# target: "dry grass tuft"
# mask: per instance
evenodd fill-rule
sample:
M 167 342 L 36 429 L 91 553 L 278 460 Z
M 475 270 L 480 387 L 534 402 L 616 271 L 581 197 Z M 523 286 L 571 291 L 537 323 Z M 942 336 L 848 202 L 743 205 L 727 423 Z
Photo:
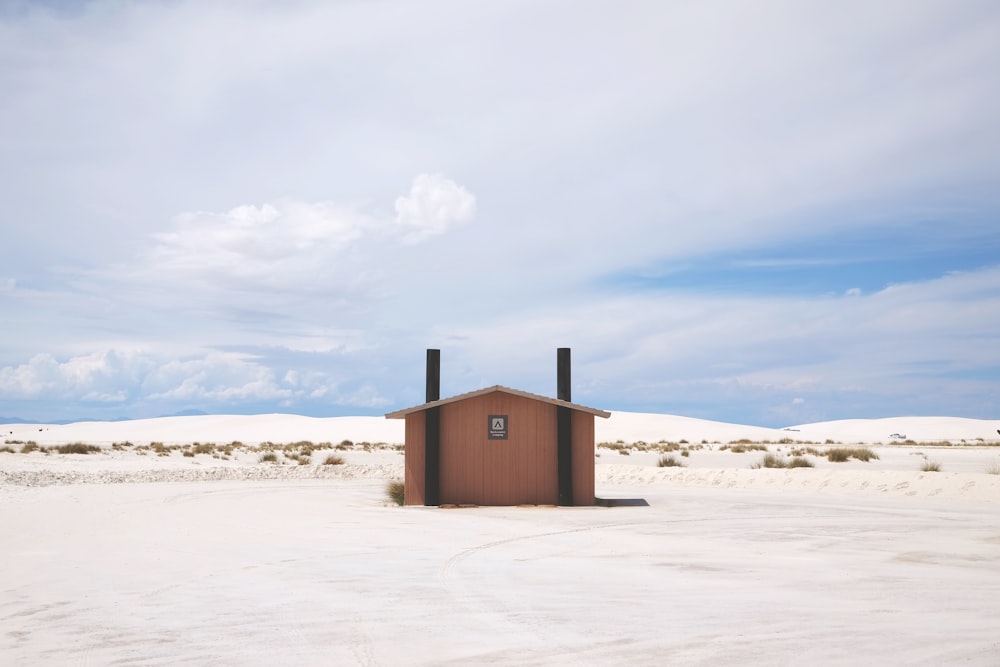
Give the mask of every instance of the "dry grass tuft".
M 753 469 L 770 468 L 787 468 L 787 462 L 779 455 L 768 453 L 766 453 L 761 461 L 751 466 Z
M 101 451 L 100 446 L 86 444 L 79 442 L 56 446 L 55 451 L 61 454 L 88 454 Z
M 865 462 L 867 462 L 872 459 L 879 459 L 877 454 L 867 447 L 861 448 L 833 448 L 826 451 L 827 459 L 832 462 L 845 462 L 852 458 Z
M 684 463 L 672 455 L 665 455 L 660 457 L 657 463 L 658 467 L 684 467 Z
M 936 472 L 940 471 L 942 467 L 941 463 L 927 460 L 929 461 L 925 461 L 921 468 L 921 471 L 926 472 Z
M 324 461 L 324 465 L 343 465 L 345 462 L 344 458 L 338 455 L 334 454 L 329 454 Z
M 403 481 L 393 480 L 386 484 L 386 494 L 390 501 L 397 505 L 402 506 L 405 500 L 404 495 L 405 490 Z

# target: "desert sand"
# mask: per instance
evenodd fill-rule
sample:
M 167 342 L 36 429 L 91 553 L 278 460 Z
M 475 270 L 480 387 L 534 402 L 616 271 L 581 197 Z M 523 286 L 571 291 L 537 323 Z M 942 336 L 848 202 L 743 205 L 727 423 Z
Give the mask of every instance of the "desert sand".
M 1000 659 L 1000 422 L 939 417 L 833 422 L 768 429 L 663 415 L 616 413 L 598 422 L 597 440 L 626 446 L 597 448 L 597 495 L 645 503 L 621 507 L 447 509 L 392 506 L 385 497 L 385 483 L 402 475 L 402 422 L 377 418 L 314 419 L 285 415 L 188 417 L 57 426 L 15 424 L 0 426 L 0 469 L 0 519 L 4 528 L 0 590 L 0 664 L 282 665 L 379 664 L 655 665 L 998 665 Z M 737 440 L 752 440 L 783 459 L 809 447 L 813 468 L 755 469 L 764 451 L 732 451 Z M 303 466 L 282 448 L 275 463 L 260 463 L 261 443 L 314 442 L 312 457 Z M 29 440 L 42 448 L 77 442 L 101 447 L 92 454 L 20 453 Z M 862 443 L 879 458 L 830 463 L 823 452 Z M 684 442 L 683 467 L 657 467 L 660 441 Z M 245 448 L 184 456 L 184 444 L 234 441 Z M 344 464 L 322 465 L 327 455 L 340 455 Z M 941 465 L 938 472 L 922 471 L 929 461 Z M 147 446 L 163 442 L 162 456 Z

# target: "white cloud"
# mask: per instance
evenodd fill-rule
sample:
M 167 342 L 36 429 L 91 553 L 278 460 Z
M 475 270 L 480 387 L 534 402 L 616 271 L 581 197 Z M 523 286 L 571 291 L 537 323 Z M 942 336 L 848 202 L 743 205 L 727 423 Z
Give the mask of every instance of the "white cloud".
M 955 368 L 994 363 L 994 274 L 908 284 L 878 293 L 847 275 L 839 298 L 731 297 L 691 285 L 688 292 L 615 292 L 605 277 L 730 253 L 760 267 L 757 248 L 781 249 L 819 234 L 837 241 L 836 258 L 884 252 L 861 243 L 870 226 L 906 241 L 914 220 L 938 220 L 955 248 L 995 238 L 1000 137 L 997 132 L 1000 11 L 977 0 L 849 2 L 821 8 L 785 0 L 708 5 L 639 1 L 624 12 L 594 4 L 570 13 L 562 3 L 379 2 L 203 3 L 184 0 L 162 3 L 90 3 L 70 12 L 51 4 L 0 16 L 0 176 L 5 184 L 4 264 L 0 295 L 5 322 L 1 395 L 76 397 L 127 403 L 155 395 L 179 401 L 376 401 L 397 394 L 397 369 L 423 345 L 454 344 L 463 369 L 454 382 L 499 381 L 548 392 L 548 349 L 563 343 L 596 357 L 594 392 L 670 402 L 696 392 L 725 394 L 718 413 L 753 393 L 776 392 L 772 406 L 800 397 L 817 407 L 816 392 L 852 386 L 894 388 L 902 403 L 916 395 L 911 362 L 940 358 Z M 233 349 L 282 350 L 274 356 L 216 356 Z M 334 361 L 311 376 L 309 355 Z M 128 358 L 123 340 L 146 351 Z M 540 365 L 514 363 L 522 352 Z
M 53 397 L 92 397 L 85 400 L 116 401 L 125 400 L 125 388 L 133 384 L 136 378 L 152 369 L 152 362 L 141 353 L 124 350 L 104 350 L 59 361 L 51 354 L 43 353 L 33 356 L 27 363 L 0 368 L 0 396 L 9 399 L 19 399 L 44 396 Z
M 149 278 L 171 279 L 181 275 L 209 277 L 236 288 L 305 286 L 315 278 L 329 275 L 330 267 L 343 263 L 335 261 L 342 252 L 353 245 L 369 230 L 377 226 L 375 222 L 356 212 L 328 202 L 306 203 L 286 200 L 271 204 L 238 206 L 224 213 L 198 212 L 183 213 L 175 219 L 172 230 L 154 235 L 154 245 L 144 259 L 143 270 Z
M 413 243 L 421 241 L 431 236 L 442 234 L 455 227 L 468 224 L 475 215 L 476 205 L 475 197 L 463 187 L 440 174 L 421 174 L 414 181 L 408 195 L 397 198 L 395 205 L 396 215 L 396 222 L 404 231 L 403 238 L 404 242 Z
M 176 216 L 170 230 L 152 235 L 153 245 L 140 259 L 141 264 L 125 268 L 125 272 L 150 283 L 170 283 L 173 290 L 184 290 L 187 278 L 199 282 L 188 287 L 202 293 L 207 289 L 246 290 L 368 291 L 380 272 L 378 265 L 379 243 L 395 238 L 405 243 L 414 243 L 469 223 L 475 215 L 475 197 L 463 187 L 439 174 L 423 174 L 416 176 L 408 195 L 396 199 L 396 220 L 381 219 L 353 208 L 329 202 L 310 203 L 286 199 L 260 205 L 242 204 L 223 213 L 189 212 Z

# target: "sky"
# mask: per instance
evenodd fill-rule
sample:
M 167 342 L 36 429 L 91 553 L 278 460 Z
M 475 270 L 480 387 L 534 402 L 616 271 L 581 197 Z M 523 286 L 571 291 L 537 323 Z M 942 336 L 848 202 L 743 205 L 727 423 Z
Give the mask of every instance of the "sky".
M 138 418 L 196 412 L 226 414 L 378 415 L 424 402 L 425 349 L 440 349 L 443 397 L 498 384 L 554 397 L 557 347 L 572 347 L 573 402 L 603 409 L 662 413 L 773 427 L 836 419 L 923 415 L 1000 419 L 1000 7 L 992 0 L 682 2 L 559 0 L 385 0 L 0 2 L 0 417 L 39 421 Z

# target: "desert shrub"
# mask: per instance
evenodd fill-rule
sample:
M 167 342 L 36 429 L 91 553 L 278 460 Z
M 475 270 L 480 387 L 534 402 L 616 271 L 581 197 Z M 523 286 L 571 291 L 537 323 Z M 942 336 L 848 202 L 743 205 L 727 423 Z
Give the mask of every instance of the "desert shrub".
M 169 456 L 171 448 L 165 445 L 161 442 L 151 442 L 149 446 L 151 450 L 155 452 L 159 456 Z
M 298 457 L 298 465 L 306 465 L 310 464 L 311 460 L 310 456 L 302 454 Z
M 818 450 L 812 447 L 797 447 L 791 449 L 789 453 L 793 456 L 800 457 L 805 455 L 822 456 L 823 454 Z
M 832 462 L 845 462 L 850 459 L 850 455 L 847 449 L 836 448 L 828 450 L 827 455 L 827 459 Z
M 942 467 L 941 463 L 932 461 L 925 461 L 921 468 L 921 471 L 926 472 L 936 472 L 940 471 Z
M 660 457 L 657 463 L 658 467 L 684 467 L 684 464 L 673 455 L 666 455 Z
M 690 451 L 685 449 L 680 452 L 680 455 L 683 457 L 689 457 Z
M 744 440 L 735 441 L 721 447 L 720 450 L 728 450 L 734 453 L 742 453 L 754 451 L 762 451 L 767 452 L 768 448 L 766 445 L 754 443 L 744 439 Z
M 58 453 L 63 454 L 88 454 L 94 452 L 100 452 L 101 450 L 100 446 L 86 444 L 78 442 L 58 446 L 55 448 Z
M 851 456 L 860 461 L 867 462 L 873 459 L 878 460 L 879 456 L 875 452 L 865 446 L 864 448 L 857 448 L 851 449 Z
M 193 445 L 192 450 L 194 454 L 212 454 L 215 450 L 215 443 L 201 443 L 195 442 Z
M 998 464 L 993 464 L 986 469 L 986 474 L 996 475 L 1000 475 L 1000 463 L 996 463 Z
M 345 460 L 340 456 L 335 454 L 331 454 L 326 457 L 323 463 L 326 465 L 341 465 L 345 463 Z
M 25 454 L 30 453 L 34 451 L 44 451 L 36 442 L 32 441 L 27 441 L 21 448 L 20 453 Z
M 262 454 L 261 455 L 258 460 L 261 463 L 278 463 L 278 458 L 276 453 L 272 451 L 269 451 Z
M 788 462 L 786 467 L 790 468 L 807 467 L 814 467 L 812 461 L 801 456 L 796 456 Z
M 183 456 L 193 458 L 195 455 L 194 451 L 188 450 L 184 450 L 182 453 Z M 217 454 L 216 457 L 217 459 Z
M 353 449 L 354 443 L 350 440 L 346 439 L 341 441 L 338 445 L 336 445 L 335 449 L 343 451 L 344 450 Z
M 878 455 L 868 447 L 862 448 L 834 448 L 827 450 L 827 459 L 832 462 L 846 462 L 852 457 L 863 462 L 867 462 L 872 459 L 879 459 Z
M 404 482 L 397 480 L 392 480 L 386 484 L 386 494 L 390 501 L 397 505 L 403 506 L 404 502 Z
M 11 453 L 16 453 L 14 449 L 8 446 L 3 446 L 5 447 L 0 448 L 0 452 Z
M 783 457 L 771 453 L 767 453 L 760 462 L 759 462 L 751 467 L 755 469 L 766 468 L 783 468 L 787 467 L 787 464 Z

